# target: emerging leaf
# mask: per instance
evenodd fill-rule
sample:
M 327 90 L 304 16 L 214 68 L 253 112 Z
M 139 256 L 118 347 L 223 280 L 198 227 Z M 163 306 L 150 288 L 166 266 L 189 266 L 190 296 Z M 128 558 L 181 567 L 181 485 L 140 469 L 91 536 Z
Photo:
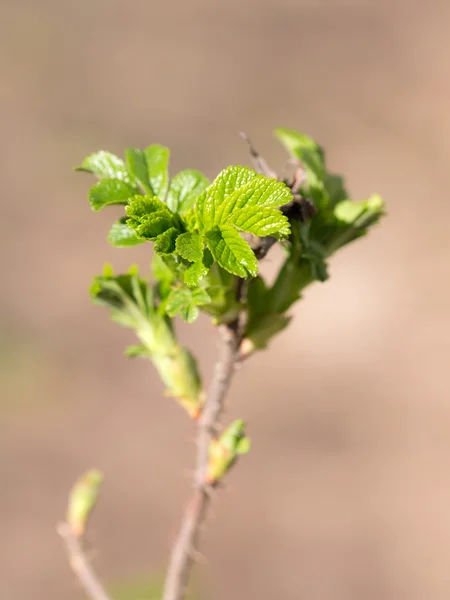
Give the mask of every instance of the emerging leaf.
M 214 484 L 225 476 L 225 475 L 235 463 L 239 455 L 243 455 L 249 452 L 250 448 L 250 440 L 245 434 L 245 422 L 239 418 L 231 424 L 220 437 L 218 440 L 212 440 L 209 452 L 209 460 L 207 474 L 207 480 L 209 484 Z
M 119 179 L 102 179 L 89 189 L 88 197 L 92 210 L 98 211 L 108 205 L 119 204 L 126 204 L 129 198 L 138 193 L 138 188 L 134 185 Z
M 155 244 L 155 251 L 159 254 L 171 254 L 175 251 L 176 247 L 176 242 L 179 235 L 179 231 L 174 227 L 169 227 L 171 228 L 167 229 L 162 233 L 156 237 Z
M 129 228 L 127 224 L 122 221 L 124 220 L 119 220 L 118 222 L 114 223 L 110 230 L 108 234 L 108 241 L 115 247 L 129 247 L 141 244 L 145 242 L 145 239 L 139 238 L 131 228 Z
M 183 213 L 189 210 L 194 204 L 199 195 L 205 190 L 209 183 L 208 179 L 201 173 L 195 170 L 184 170 L 175 175 L 171 181 L 167 196 L 167 206 L 174 212 Z
M 85 171 L 96 175 L 100 178 L 117 179 L 130 183 L 130 178 L 129 173 L 124 163 L 120 158 L 109 152 L 101 150 L 92 154 L 85 158 L 80 166 L 74 169 L 78 171 Z
M 184 281 L 187 286 L 191 288 L 197 286 L 203 278 L 208 274 L 209 268 L 205 265 L 202 259 L 201 261 L 195 262 L 188 267 L 184 273 Z
M 130 148 L 125 151 L 126 163 L 130 172 L 140 184 L 147 194 L 154 195 L 153 190 L 149 182 L 147 162 L 146 156 L 144 151 L 139 149 Z
M 67 523 L 70 525 L 75 536 L 80 537 L 84 534 L 87 522 L 98 498 L 100 487 L 103 481 L 103 475 L 100 471 L 92 469 L 83 475 L 76 483 L 70 492 L 67 516 Z
M 197 262 L 202 260 L 203 252 L 203 240 L 199 234 L 191 232 L 187 232 L 180 235 L 177 240 L 176 247 L 178 254 L 183 258 L 191 262 Z
M 169 149 L 163 146 L 155 144 L 146 148 L 144 151 L 147 167 L 148 180 L 154 195 L 164 199 L 166 197 L 168 186 L 168 175 Z
M 183 320 L 189 323 L 195 321 L 198 316 L 198 307 L 207 304 L 211 299 L 207 292 L 203 289 L 199 288 L 192 290 L 188 288 L 173 288 L 167 298 L 166 311 L 169 316 L 173 317 L 179 314 Z

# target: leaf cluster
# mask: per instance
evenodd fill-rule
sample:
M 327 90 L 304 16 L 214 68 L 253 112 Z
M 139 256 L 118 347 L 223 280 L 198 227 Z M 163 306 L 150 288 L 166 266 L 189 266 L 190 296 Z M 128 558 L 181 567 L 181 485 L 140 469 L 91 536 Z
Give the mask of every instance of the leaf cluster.
M 328 277 L 328 258 L 340 248 L 366 234 L 383 214 L 383 202 L 377 194 L 362 202 L 352 202 L 341 177 L 327 170 L 324 150 L 309 137 L 289 129 L 276 129 L 275 135 L 288 151 L 296 166 L 296 181 L 269 178 L 245 166 L 227 166 L 211 183 L 201 172 L 191 169 L 180 171 L 171 179 L 169 175 L 169 149 L 156 143 L 144 149 L 126 149 L 124 160 L 108 152 L 100 151 L 87 157 L 78 169 L 92 173 L 100 179 L 89 190 L 89 201 L 94 211 L 115 204 L 124 205 L 124 214 L 110 229 L 108 240 L 117 248 L 152 242 L 155 254 L 153 262 L 154 289 L 159 315 L 169 318 L 179 315 L 187 322 L 193 322 L 201 310 L 211 315 L 216 323 L 231 321 L 239 311 L 246 310 L 248 315 L 246 334 L 248 350 L 264 347 L 272 336 L 286 327 L 290 319 L 287 312 L 306 286 L 315 281 L 325 281 Z M 269 236 L 280 244 L 286 255 L 274 283 L 269 287 L 259 273 L 259 262 L 254 250 L 260 240 Z M 236 298 L 238 281 L 249 279 L 247 300 Z M 314 206 L 313 218 L 303 219 L 298 209 L 305 201 Z M 116 320 L 131 318 L 122 314 L 115 312 Z

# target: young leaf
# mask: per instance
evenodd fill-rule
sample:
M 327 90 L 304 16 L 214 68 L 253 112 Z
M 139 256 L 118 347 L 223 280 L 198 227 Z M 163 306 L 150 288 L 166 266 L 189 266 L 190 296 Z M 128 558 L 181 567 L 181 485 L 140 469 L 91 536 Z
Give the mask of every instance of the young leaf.
M 138 235 L 144 238 L 154 241 L 159 236 L 168 230 L 173 228 L 173 222 L 171 216 L 163 211 L 158 211 L 150 215 L 147 215 L 142 221 L 140 225 L 135 229 Z
M 262 237 L 271 235 L 275 235 L 281 237 L 287 237 L 290 232 L 290 226 L 288 218 L 278 210 L 270 208 L 261 208 L 256 206 L 247 208 L 241 211 L 235 211 L 226 222 L 232 224 L 240 230 Z
M 192 290 L 187 288 L 173 288 L 168 296 L 166 306 L 166 311 L 169 316 L 173 317 L 179 314 L 183 320 L 189 323 L 195 321 L 198 316 L 198 307 L 206 304 L 211 301 L 210 297 L 206 291 L 200 288 Z
M 85 158 L 80 166 L 75 168 L 76 171 L 85 171 L 96 175 L 100 178 L 117 179 L 130 183 L 130 177 L 128 172 L 124 163 L 120 158 L 109 152 L 101 150 L 90 155 Z
M 156 144 L 147 147 L 144 151 L 147 167 L 148 180 L 154 195 L 163 199 L 166 197 L 168 186 L 168 174 L 169 148 Z
M 115 247 L 129 247 L 141 244 L 147 240 L 137 237 L 134 231 L 125 223 L 121 219 L 119 221 L 113 224 L 108 234 L 108 241 Z
M 205 277 L 209 270 L 209 268 L 205 265 L 203 261 L 193 262 L 190 267 L 188 267 L 184 273 L 184 281 L 187 286 L 191 288 L 198 286 L 201 280 Z
M 98 211 L 107 205 L 120 204 L 126 204 L 127 200 L 139 192 L 138 188 L 133 184 L 131 184 L 119 179 L 102 179 L 90 188 L 88 195 L 89 202 L 93 210 Z
M 265 207 L 276 207 L 287 203 L 292 200 L 292 195 L 289 189 L 284 183 L 265 177 L 246 167 L 234 166 L 223 170 L 199 199 L 196 206 L 198 222 L 201 229 L 208 230 L 216 226 L 227 222 L 231 223 L 247 210 L 252 207 L 257 207 L 261 209 Z
M 170 183 L 167 196 L 167 206 L 174 212 L 183 213 L 190 209 L 194 204 L 196 199 L 206 188 L 209 184 L 208 180 L 201 172 L 194 170 L 183 170 L 174 176 Z
M 156 237 L 154 248 L 156 253 L 161 254 L 171 254 L 175 251 L 177 238 L 179 236 L 179 232 L 175 227 L 171 227 Z
M 304 155 L 309 155 L 313 154 L 317 155 L 323 165 L 324 159 L 324 151 L 313 139 L 292 129 L 284 128 L 277 128 L 274 132 L 275 136 L 293 157 L 302 160 Z
M 176 246 L 178 254 L 183 258 L 191 262 L 197 262 L 202 260 L 203 252 L 203 242 L 202 238 L 199 234 L 192 232 L 182 233 L 177 239 Z
M 148 174 L 147 161 L 144 150 L 129 148 L 125 152 L 126 163 L 129 171 L 136 179 L 148 195 L 154 195 L 152 188 L 149 182 Z
M 168 389 L 168 394 L 177 398 L 178 402 L 194 417 L 198 416 L 203 400 L 200 380 L 195 360 L 189 351 L 179 345 L 174 333 L 170 319 L 155 306 L 153 291 L 144 280 L 140 279 L 135 269 L 131 269 L 128 274 L 115 276 L 109 267 L 102 276 L 95 278 L 91 291 L 94 302 L 110 309 L 113 320 L 134 330 L 140 341 L 147 351 L 162 380 Z M 193 302 L 199 303 L 202 299 L 193 293 Z M 144 349 L 134 350 L 134 354 L 144 355 Z M 160 263 L 156 270 L 160 272 L 163 270 Z
M 129 218 L 127 221 L 128 226 L 136 232 L 141 237 L 152 240 L 177 225 L 175 221 L 175 216 L 159 198 L 148 196 L 136 196 L 131 198 L 127 207 L 126 212 Z M 171 235 L 174 239 L 173 231 Z
M 209 249 L 215 261 L 223 268 L 241 278 L 252 277 L 256 276 L 258 271 L 258 263 L 256 258 L 248 243 L 242 239 L 234 227 L 228 225 L 224 225 L 206 232 L 205 238 Z

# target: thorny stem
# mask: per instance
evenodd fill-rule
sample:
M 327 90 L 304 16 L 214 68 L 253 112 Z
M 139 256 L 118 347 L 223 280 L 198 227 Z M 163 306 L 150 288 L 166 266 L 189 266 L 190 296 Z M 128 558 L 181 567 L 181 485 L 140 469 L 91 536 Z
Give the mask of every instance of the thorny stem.
M 183 522 L 173 549 L 166 578 L 163 600 L 184 600 L 189 577 L 197 547 L 199 529 L 205 518 L 210 501 L 210 488 L 207 482 L 207 472 L 210 444 L 215 435 L 214 431 L 218 423 L 223 407 L 239 357 L 239 347 L 241 339 L 239 323 L 237 320 L 235 324 L 221 327 L 221 358 L 216 368 L 213 380 L 198 427 L 197 442 L 197 456 L 194 485 L 194 493 L 185 511 Z
M 69 559 L 70 566 L 80 581 L 87 595 L 93 600 L 111 600 L 103 587 L 94 571 L 90 565 L 82 546 L 80 539 L 75 535 L 71 526 L 67 523 L 63 523 L 58 526 L 58 532 L 65 544 Z

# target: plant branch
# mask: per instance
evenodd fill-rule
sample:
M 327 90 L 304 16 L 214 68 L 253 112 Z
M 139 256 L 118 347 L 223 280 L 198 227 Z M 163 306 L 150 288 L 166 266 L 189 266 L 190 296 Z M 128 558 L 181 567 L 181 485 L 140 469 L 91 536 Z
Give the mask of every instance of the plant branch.
M 82 546 L 79 538 L 75 535 L 71 526 L 67 523 L 63 523 L 58 526 L 58 532 L 65 544 L 69 559 L 70 566 L 80 581 L 87 595 L 93 600 L 111 600 L 103 587 L 94 571 L 90 565 Z
M 239 357 L 240 334 L 238 321 L 232 325 L 220 327 L 221 341 L 221 356 L 216 368 L 213 380 L 198 427 L 197 440 L 197 457 L 194 481 L 194 492 L 186 510 L 178 537 L 173 548 L 166 578 L 163 600 L 184 600 L 187 586 L 197 547 L 199 529 L 205 518 L 210 501 L 210 487 L 207 481 L 207 473 L 210 443 L 215 438 L 215 432 Z

